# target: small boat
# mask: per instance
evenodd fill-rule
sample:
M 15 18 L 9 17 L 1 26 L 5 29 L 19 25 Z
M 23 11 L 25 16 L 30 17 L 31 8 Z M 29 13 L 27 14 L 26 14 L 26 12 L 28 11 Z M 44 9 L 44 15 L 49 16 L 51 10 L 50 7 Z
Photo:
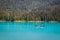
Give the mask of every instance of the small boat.
M 40 28 L 44 28 L 44 25 L 43 24 L 41 25 L 36 24 L 35 27 Z

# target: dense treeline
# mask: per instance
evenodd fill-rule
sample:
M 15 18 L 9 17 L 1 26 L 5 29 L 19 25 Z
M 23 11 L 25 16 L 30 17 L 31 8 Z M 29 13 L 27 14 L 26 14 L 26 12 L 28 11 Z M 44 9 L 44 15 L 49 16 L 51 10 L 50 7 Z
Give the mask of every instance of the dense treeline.
M 0 22 L 1 20 L 4 21 L 17 21 L 15 20 L 19 21 L 17 20 L 22 21 L 60 21 L 60 0 L 0 0 Z
M 57 7 L 53 8 L 55 7 L 44 10 L 37 10 L 39 11 L 33 10 L 29 12 L 26 12 L 22 11 L 24 12 L 18 11 L 0 11 L 0 20 L 7 21 L 17 21 L 15 20 L 19 21 L 17 20 L 24 21 L 60 21 L 60 6 Z

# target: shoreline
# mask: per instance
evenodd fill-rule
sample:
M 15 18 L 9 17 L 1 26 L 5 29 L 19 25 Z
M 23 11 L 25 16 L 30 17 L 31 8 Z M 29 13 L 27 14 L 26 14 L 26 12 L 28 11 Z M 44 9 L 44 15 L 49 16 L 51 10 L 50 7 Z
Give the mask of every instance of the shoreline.
M 46 22 L 44 21 L 1 21 L 0 19 L 0 22 Z M 48 22 L 60 22 L 60 21 L 45 21 Z

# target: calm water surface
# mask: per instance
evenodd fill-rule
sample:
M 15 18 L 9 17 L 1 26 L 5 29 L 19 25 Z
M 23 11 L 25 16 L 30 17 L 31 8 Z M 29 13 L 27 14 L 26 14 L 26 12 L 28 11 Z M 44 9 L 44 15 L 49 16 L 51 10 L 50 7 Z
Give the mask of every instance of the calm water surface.
M 60 22 L 0 22 L 0 40 L 60 40 Z M 43 26 L 43 28 L 40 27 Z

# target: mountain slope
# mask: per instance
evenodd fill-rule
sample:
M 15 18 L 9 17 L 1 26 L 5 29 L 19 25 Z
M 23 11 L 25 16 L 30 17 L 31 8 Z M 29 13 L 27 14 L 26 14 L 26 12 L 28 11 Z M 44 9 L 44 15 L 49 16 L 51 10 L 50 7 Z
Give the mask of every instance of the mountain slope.
M 60 0 L 0 0 L 0 10 L 27 10 L 38 9 L 39 8 L 40 9 L 44 9 L 44 8 L 49 6 L 50 5 L 60 5 Z

